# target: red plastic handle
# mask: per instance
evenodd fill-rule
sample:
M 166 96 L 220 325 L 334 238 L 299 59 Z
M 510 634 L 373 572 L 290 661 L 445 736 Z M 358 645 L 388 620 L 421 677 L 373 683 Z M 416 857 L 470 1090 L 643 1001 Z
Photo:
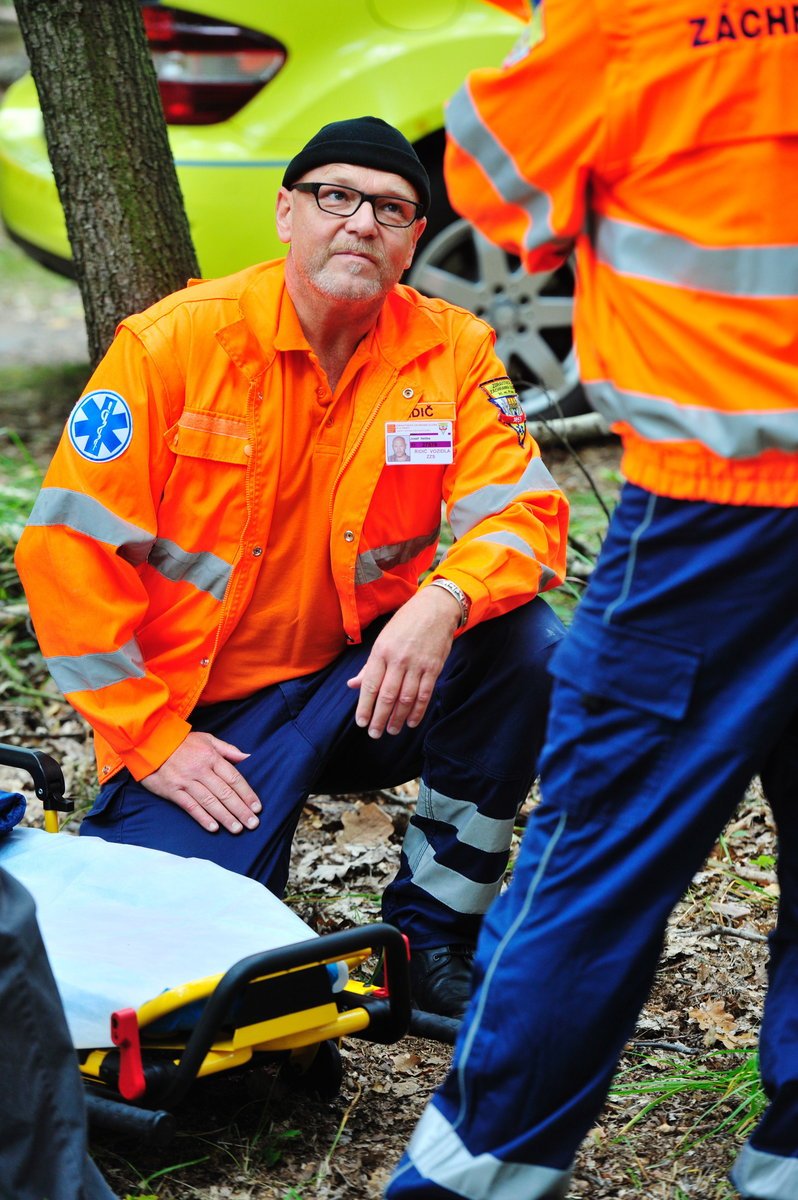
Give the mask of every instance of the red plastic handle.
M 115 1011 L 111 1016 L 111 1038 L 113 1043 L 120 1050 L 120 1062 L 118 1087 L 120 1093 L 125 1099 L 132 1100 L 140 1098 L 146 1092 L 146 1083 L 141 1055 L 139 1032 L 136 1011 L 131 1008 Z

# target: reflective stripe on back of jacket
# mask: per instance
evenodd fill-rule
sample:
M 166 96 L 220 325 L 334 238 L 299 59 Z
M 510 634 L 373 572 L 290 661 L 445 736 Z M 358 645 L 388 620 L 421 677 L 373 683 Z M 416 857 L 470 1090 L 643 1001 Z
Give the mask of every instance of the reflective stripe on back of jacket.
M 493 239 L 520 253 L 529 270 L 549 269 L 575 249 L 579 270 L 575 331 L 580 370 L 591 400 L 624 438 L 623 470 L 630 480 L 659 494 L 718 502 L 784 506 L 798 503 L 798 6 L 678 1 L 656 4 L 618 0 L 544 0 L 504 69 L 475 71 L 448 107 L 447 184 L 455 207 Z

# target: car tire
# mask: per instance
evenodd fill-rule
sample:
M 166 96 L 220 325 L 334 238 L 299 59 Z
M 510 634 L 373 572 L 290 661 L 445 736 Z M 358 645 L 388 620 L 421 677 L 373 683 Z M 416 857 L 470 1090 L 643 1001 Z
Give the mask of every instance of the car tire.
M 518 260 L 487 240 L 467 222 L 458 217 L 449 204 L 443 180 L 441 141 L 438 162 L 426 161 L 433 197 L 425 230 L 405 281 L 426 295 L 436 296 L 465 308 L 486 320 L 497 332 L 496 349 L 518 389 L 521 402 L 528 419 L 537 420 L 585 414 L 592 411 L 580 383 L 572 336 L 574 269 L 570 260 L 555 271 L 528 274 Z

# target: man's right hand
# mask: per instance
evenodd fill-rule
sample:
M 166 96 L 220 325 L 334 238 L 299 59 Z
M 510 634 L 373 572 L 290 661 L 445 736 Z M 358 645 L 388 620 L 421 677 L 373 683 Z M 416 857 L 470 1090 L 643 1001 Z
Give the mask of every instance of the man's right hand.
M 262 807 L 260 800 L 234 765 L 250 756 L 238 748 L 207 733 L 191 732 L 166 761 L 155 771 L 140 781 L 147 789 L 180 807 L 207 831 L 216 833 L 220 825 L 233 834 L 258 827 L 257 815 Z

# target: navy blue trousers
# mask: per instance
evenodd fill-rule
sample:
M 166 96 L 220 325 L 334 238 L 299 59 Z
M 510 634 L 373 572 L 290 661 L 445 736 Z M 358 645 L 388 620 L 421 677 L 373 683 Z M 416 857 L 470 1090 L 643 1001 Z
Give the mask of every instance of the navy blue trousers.
M 477 950 L 476 987 L 457 1045 L 450 1074 L 424 1114 L 387 1194 L 393 1200 L 468 1197 L 472 1200 L 510 1200 L 565 1196 L 575 1151 L 599 1113 L 616 1065 L 652 983 L 668 917 L 735 808 L 752 776 L 760 773 L 778 826 L 780 899 L 777 925 L 770 939 L 769 986 L 761 1031 L 761 1071 L 770 1106 L 735 1164 L 731 1178 L 743 1196 L 770 1200 L 798 1198 L 798 564 L 798 510 L 719 506 L 662 499 L 626 485 L 596 571 L 567 636 L 553 658 L 554 690 L 541 770 L 542 802 L 529 824 L 511 884 L 485 917 Z
M 345 682 L 359 671 L 383 622 L 369 628 L 364 644 L 349 648 L 324 670 L 268 688 L 239 701 L 196 708 L 191 725 L 232 743 L 252 755 L 238 767 L 263 802 L 259 828 L 253 831 L 207 833 L 180 809 L 155 796 L 124 772 L 102 787 L 95 805 L 81 825 L 81 833 L 208 859 L 259 880 L 280 897 L 287 881 L 292 837 L 304 803 L 311 793 L 354 793 L 392 786 L 421 776 L 420 796 L 404 842 L 399 871 L 383 896 L 383 916 L 404 931 L 418 950 L 455 942 L 474 943 L 483 914 L 497 894 L 507 862 L 515 817 L 537 773 L 537 753 L 543 741 L 551 682 L 546 665 L 564 631 L 560 621 L 544 601 L 539 598 L 456 638 L 421 726 L 375 740 L 354 724 L 357 695 Z

